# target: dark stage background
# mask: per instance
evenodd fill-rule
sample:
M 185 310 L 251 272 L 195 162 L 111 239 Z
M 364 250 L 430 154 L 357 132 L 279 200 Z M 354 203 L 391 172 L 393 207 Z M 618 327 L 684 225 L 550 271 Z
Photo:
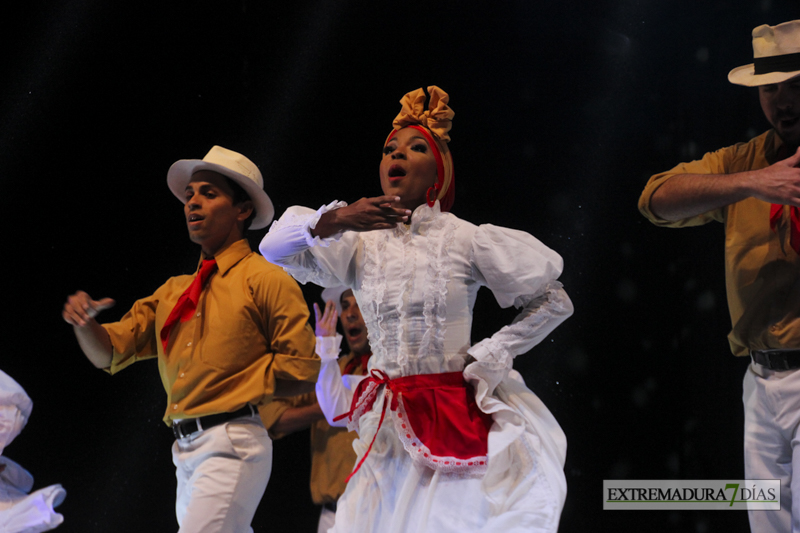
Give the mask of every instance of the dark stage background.
M 603 512 L 602 479 L 743 478 L 741 381 L 747 362 L 730 356 L 726 336 L 729 326 L 723 278 L 723 232 L 719 224 L 688 230 L 659 230 L 640 217 L 635 204 L 648 176 L 708 151 L 747 139 L 767 128 L 754 90 L 728 84 L 727 71 L 751 60 L 750 30 L 799 17 L 795 1 L 674 0 L 451 2 L 186 2 L 30 1 L 4 13 L 0 40 L 0 169 L 7 272 L 3 321 L 6 340 L 0 363 L 32 396 L 35 411 L 24 432 L 3 452 L 33 472 L 37 488 L 60 482 L 68 490 L 61 532 L 175 532 L 171 433 L 161 422 L 165 400 L 154 361 L 138 364 L 111 378 L 86 362 L 60 312 L 66 296 L 78 289 L 119 302 L 101 318 L 112 321 L 171 275 L 192 272 L 200 250 L 187 239 L 181 206 L 164 185 L 167 168 L 178 158 L 201 158 L 214 143 L 242 152 L 259 164 L 279 214 L 292 204 L 315 205 L 379 194 L 377 170 L 382 144 L 404 92 L 434 83 L 448 91 L 456 114 L 451 143 L 457 170 L 456 215 L 476 223 L 493 223 L 529 231 L 565 257 L 563 283 L 575 303 L 575 315 L 542 344 L 514 363 L 560 421 L 570 441 L 566 469 L 569 491 L 560 531 L 747 532 L 745 512 Z M 273 475 L 253 526 L 256 531 L 314 531 L 317 517 L 308 492 L 308 435 L 305 431 L 275 443 Z M 476 308 L 475 342 L 509 321 L 514 313 L 499 310 L 490 294 L 482 293 Z M 304 287 L 309 304 L 319 296 L 319 288 Z

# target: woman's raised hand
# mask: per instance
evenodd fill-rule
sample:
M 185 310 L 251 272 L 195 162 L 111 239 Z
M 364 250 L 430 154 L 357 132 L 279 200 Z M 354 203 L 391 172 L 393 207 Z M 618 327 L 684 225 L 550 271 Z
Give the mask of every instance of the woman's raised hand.
M 368 231 L 394 228 L 398 224 L 407 221 L 412 212 L 408 209 L 392 207 L 392 204 L 400 201 L 399 197 L 385 195 L 371 198 L 363 198 L 347 206 L 324 213 L 320 218 L 315 228 L 311 230 L 312 236 L 325 238 L 342 231 Z

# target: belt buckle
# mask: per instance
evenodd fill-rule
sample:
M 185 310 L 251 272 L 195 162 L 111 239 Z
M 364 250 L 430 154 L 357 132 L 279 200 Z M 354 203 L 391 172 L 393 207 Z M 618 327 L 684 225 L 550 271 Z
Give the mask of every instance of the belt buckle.
M 193 434 L 202 430 L 202 427 L 197 419 L 190 419 L 188 420 L 183 420 L 173 423 L 173 432 L 175 436 L 178 440 L 190 437 Z M 195 427 L 192 431 L 188 433 L 184 433 L 184 425 L 190 421 L 195 423 Z
M 182 437 L 182 433 L 179 422 L 174 422 L 173 420 L 172 429 L 175 438 L 179 441 Z

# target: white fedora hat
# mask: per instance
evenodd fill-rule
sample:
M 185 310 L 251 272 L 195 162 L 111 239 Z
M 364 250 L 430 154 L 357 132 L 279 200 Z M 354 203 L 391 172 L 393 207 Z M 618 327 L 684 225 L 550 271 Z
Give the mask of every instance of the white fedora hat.
M 341 297 L 344 292 L 351 289 L 350 288 L 342 285 L 340 286 L 325 288 L 322 292 L 321 296 L 324 302 L 332 301 L 335 303 L 338 314 L 341 315 L 342 311 L 341 301 Z
M 233 180 L 245 190 L 254 204 L 255 216 L 252 221 L 250 229 L 259 229 L 268 225 L 274 217 L 274 208 L 272 202 L 263 188 L 263 179 L 261 173 L 255 164 L 239 153 L 214 145 L 202 160 L 179 160 L 170 167 L 167 177 L 168 186 L 175 196 L 185 204 L 185 189 L 193 174 L 202 170 L 207 170 L 219 173 Z
M 752 43 L 754 54 L 754 62 L 734 69 L 729 73 L 728 78 L 731 83 L 752 87 L 783 82 L 796 76 L 800 75 L 800 19 L 783 23 L 775 26 L 763 25 L 756 27 L 752 32 Z

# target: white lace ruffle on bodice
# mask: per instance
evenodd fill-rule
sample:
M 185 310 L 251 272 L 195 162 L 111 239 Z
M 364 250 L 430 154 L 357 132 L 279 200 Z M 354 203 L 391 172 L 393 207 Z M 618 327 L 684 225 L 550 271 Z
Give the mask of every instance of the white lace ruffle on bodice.
M 280 265 L 297 280 L 325 286 L 345 285 L 353 289 L 366 324 L 373 353 L 369 367 L 380 368 L 391 377 L 463 370 L 467 353 L 490 367 L 510 368 L 513 357 L 529 350 L 571 313 L 572 305 L 557 280 L 563 264 L 558 255 L 527 233 L 489 225 L 477 227 L 452 215 L 424 205 L 415 210 L 410 226 L 399 225 L 395 229 L 360 233 L 349 232 L 327 239 L 311 238 L 307 228 L 314 226 L 322 213 L 342 206 L 342 202 L 333 202 L 317 211 L 292 206 L 273 226 L 261 245 L 261 252 L 272 262 Z M 472 311 L 479 286 L 488 286 L 502 307 L 519 306 L 523 309 L 517 320 L 494 335 L 470 347 Z

